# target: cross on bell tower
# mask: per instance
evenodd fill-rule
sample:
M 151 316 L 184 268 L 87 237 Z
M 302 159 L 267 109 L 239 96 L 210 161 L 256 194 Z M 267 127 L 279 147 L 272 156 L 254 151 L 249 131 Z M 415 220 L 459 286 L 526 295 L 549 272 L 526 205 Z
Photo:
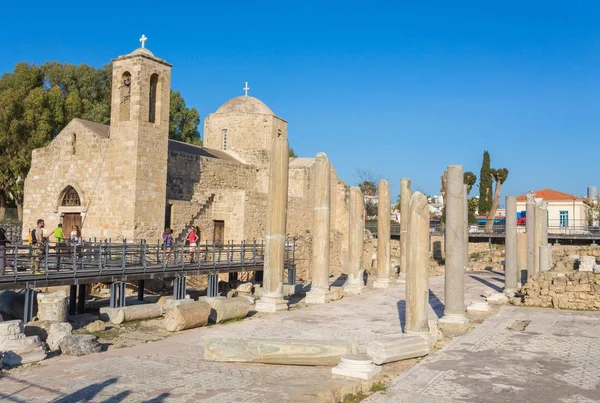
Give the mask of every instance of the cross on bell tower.
M 250 89 L 248 86 L 248 82 L 245 82 L 245 87 L 243 89 L 245 92 L 245 96 L 248 96 L 248 92 Z
M 146 42 L 148 38 L 143 34 L 142 35 L 139 40 L 141 43 L 141 47 L 144 48 L 145 48 L 145 42 Z

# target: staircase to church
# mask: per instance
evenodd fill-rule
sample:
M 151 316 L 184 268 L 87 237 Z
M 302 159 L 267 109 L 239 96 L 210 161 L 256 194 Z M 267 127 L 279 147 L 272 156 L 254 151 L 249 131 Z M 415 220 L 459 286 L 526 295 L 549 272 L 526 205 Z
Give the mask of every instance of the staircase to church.
M 192 216 L 191 220 L 188 222 L 177 237 L 176 240 L 178 243 L 184 241 L 186 237 L 190 230 L 194 227 L 196 222 L 208 208 L 212 203 L 214 201 L 215 195 L 214 193 L 211 193 L 206 199 L 196 214 Z

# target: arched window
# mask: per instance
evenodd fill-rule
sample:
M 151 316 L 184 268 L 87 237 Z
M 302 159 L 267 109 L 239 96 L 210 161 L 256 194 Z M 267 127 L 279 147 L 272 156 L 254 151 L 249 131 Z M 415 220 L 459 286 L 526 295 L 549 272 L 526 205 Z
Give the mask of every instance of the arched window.
M 152 74 L 150 78 L 149 102 L 149 116 L 148 121 L 155 124 L 157 115 L 157 102 L 159 87 L 159 76 L 156 74 Z
M 119 121 L 126 121 L 130 120 L 131 93 L 131 74 L 128 72 L 124 72 L 121 78 L 121 82 L 119 88 L 118 88 L 120 96 L 119 117 Z
M 75 189 L 71 186 L 69 186 L 64 190 L 63 195 L 63 197 L 61 201 L 61 206 L 71 207 L 72 206 L 80 206 L 81 204 L 79 195 Z

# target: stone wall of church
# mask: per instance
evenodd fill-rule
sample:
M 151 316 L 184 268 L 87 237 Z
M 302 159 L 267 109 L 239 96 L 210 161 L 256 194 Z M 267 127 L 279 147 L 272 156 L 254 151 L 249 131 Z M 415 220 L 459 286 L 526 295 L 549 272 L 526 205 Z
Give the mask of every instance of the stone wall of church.
M 25 182 L 25 189 L 23 219 L 23 236 L 25 237 L 29 229 L 35 227 L 37 219 L 45 219 L 47 229 L 53 229 L 60 222 L 62 213 L 81 213 L 83 223 L 82 234 L 85 238 L 92 237 L 102 238 L 109 237 L 116 238 L 123 234 L 120 227 L 123 223 L 121 213 L 110 209 L 110 198 L 115 196 L 113 191 L 115 187 L 108 178 L 110 161 L 105 158 L 109 144 L 109 140 L 93 133 L 77 120 L 72 120 L 47 147 L 33 150 L 31 168 Z M 66 186 L 73 186 L 78 192 L 81 203 L 81 207 L 61 207 L 61 198 Z M 64 231 L 71 232 L 70 228 Z
M 250 114 L 224 114 L 216 113 L 205 117 L 204 136 L 204 146 L 218 150 L 231 150 L 241 155 L 247 164 L 262 166 L 268 163 L 268 154 L 272 140 L 277 132 L 287 137 L 287 122 L 272 115 Z M 254 151 L 264 151 L 258 153 Z

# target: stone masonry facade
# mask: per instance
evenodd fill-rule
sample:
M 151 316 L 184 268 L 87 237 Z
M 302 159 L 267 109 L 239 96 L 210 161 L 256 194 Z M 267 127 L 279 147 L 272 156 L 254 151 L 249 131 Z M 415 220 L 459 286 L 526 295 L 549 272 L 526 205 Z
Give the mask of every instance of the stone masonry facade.
M 77 215 L 84 238 L 159 242 L 164 228 L 170 226 L 177 241 L 183 241 L 192 227 L 199 227 L 202 244 L 216 242 L 217 228 L 222 228 L 221 242 L 262 242 L 265 236 L 268 189 L 270 147 L 273 140 L 282 136 L 287 137 L 287 122 L 276 116 L 262 101 L 250 96 L 234 97 L 204 119 L 204 148 L 168 139 L 171 65 L 153 55 L 147 48 L 138 48 L 130 54 L 113 59 L 113 76 L 110 126 L 77 119 L 70 122 L 49 145 L 33 151 L 31 170 L 25 182 L 23 237 L 39 218 L 45 219 L 47 228 L 52 229 L 67 216 Z M 310 279 L 315 158 L 292 158 L 289 165 L 287 236 L 296 246 L 297 276 L 301 279 Z M 338 176 L 331 166 L 331 273 L 347 273 L 348 246 L 349 188 Z M 75 191 L 79 203 L 66 203 L 66 195 Z

